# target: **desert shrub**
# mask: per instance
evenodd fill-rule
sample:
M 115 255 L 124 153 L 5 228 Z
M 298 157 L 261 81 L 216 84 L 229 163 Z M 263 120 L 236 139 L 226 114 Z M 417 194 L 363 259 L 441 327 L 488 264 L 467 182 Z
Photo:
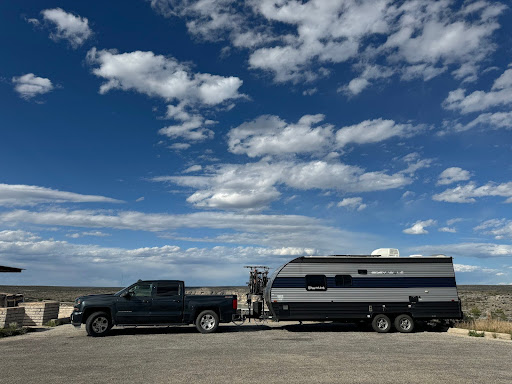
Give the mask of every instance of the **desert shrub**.
M 480 332 L 473 330 L 469 330 L 468 334 L 469 336 L 478 337 L 483 337 L 485 336 L 485 332 Z
M 475 318 L 479 318 L 480 317 L 482 313 L 480 309 L 479 308 L 475 306 L 476 307 L 474 307 L 470 310 L 470 314 Z
M 15 323 L 10 323 L 8 327 L 2 328 L 0 328 L 0 338 L 3 337 L 13 336 L 27 333 L 28 329 L 24 327 L 20 327 Z
M 503 310 L 503 309 L 500 308 L 495 311 L 496 312 L 491 312 L 491 318 L 494 319 L 505 321 L 507 321 L 507 317 Z
M 57 320 L 53 319 L 49 320 L 45 325 L 51 327 L 55 327 L 59 325 Z

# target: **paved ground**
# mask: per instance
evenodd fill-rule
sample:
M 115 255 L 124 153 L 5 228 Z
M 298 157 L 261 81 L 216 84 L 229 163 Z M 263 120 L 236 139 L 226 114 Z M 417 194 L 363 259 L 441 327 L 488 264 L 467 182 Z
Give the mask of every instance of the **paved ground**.
M 114 329 L 111 336 L 103 338 L 87 337 L 83 328 L 77 331 L 70 325 L 61 326 L 47 331 L 0 339 L 0 380 L 1 384 L 22 383 L 218 383 L 485 383 L 512 383 L 512 342 L 459 337 L 443 333 L 422 332 L 413 334 L 380 334 L 357 331 L 348 325 L 316 324 L 302 325 L 280 323 L 276 325 L 222 326 L 220 333 L 209 335 L 198 334 L 193 327 Z

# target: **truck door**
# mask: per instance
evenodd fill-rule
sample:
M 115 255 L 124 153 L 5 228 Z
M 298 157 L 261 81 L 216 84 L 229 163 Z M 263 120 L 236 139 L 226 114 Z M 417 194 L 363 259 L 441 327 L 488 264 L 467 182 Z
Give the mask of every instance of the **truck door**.
M 153 323 L 157 324 L 170 323 L 182 323 L 183 303 L 183 284 L 179 282 L 168 282 L 157 282 L 156 293 L 153 299 L 151 310 L 151 316 Z
M 129 289 L 129 295 L 123 297 L 119 297 L 117 302 L 116 321 L 117 324 L 146 324 L 151 323 L 150 313 L 152 300 L 154 291 L 154 283 L 148 282 L 139 282 Z

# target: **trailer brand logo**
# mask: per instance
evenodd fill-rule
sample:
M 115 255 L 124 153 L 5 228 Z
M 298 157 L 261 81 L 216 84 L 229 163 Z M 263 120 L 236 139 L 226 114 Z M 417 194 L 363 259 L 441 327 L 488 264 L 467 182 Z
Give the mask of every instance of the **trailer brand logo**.
M 312 291 L 325 291 L 326 289 L 326 287 L 324 286 L 309 286 L 308 285 L 307 290 Z
M 371 271 L 370 273 L 374 275 L 395 275 L 404 274 L 404 271 Z

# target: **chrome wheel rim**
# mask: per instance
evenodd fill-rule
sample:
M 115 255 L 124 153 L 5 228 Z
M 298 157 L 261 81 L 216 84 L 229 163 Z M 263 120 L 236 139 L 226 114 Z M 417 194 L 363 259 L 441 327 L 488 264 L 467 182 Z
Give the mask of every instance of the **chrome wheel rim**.
M 92 324 L 92 328 L 95 333 L 101 333 L 105 332 L 108 328 L 109 323 L 107 318 L 103 317 L 104 316 L 100 316 L 95 319 L 94 320 Z
M 406 318 L 401 318 L 399 322 L 399 325 L 401 329 L 406 331 L 411 329 L 412 324 L 410 320 Z
M 214 317 L 211 314 L 207 314 L 201 317 L 200 323 L 201 327 L 205 330 L 210 330 L 214 328 L 216 322 Z
M 389 325 L 385 318 L 380 318 L 377 322 L 377 327 L 382 330 L 385 330 L 388 326 Z

